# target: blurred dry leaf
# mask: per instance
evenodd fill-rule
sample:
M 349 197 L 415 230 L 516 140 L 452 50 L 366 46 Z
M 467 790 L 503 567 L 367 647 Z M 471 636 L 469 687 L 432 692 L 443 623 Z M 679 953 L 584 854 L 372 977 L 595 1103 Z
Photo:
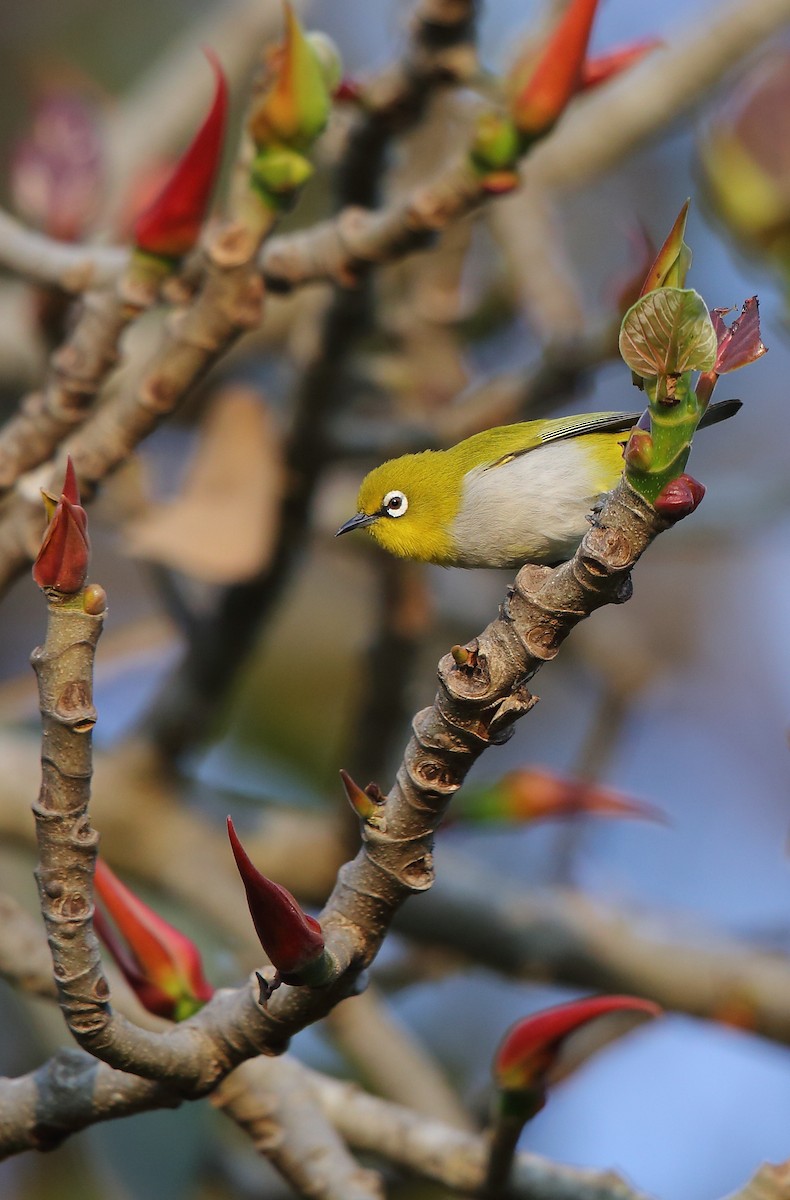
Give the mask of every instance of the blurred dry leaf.
M 272 416 L 262 403 L 258 391 L 247 386 L 235 385 L 220 390 L 205 418 L 197 448 L 180 494 L 173 500 L 153 506 L 126 527 L 126 544 L 130 554 L 173 568 L 206 583 L 227 585 L 250 578 L 267 565 L 273 549 L 284 483 L 281 437 Z

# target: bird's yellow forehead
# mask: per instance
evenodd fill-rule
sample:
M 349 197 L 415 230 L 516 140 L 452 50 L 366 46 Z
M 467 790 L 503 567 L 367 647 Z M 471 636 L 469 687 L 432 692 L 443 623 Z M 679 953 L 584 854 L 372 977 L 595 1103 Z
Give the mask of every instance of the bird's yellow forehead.
M 372 470 L 362 482 L 358 496 L 358 510 L 369 517 L 382 512 L 385 497 L 391 492 L 398 491 L 405 497 L 406 507 L 401 516 L 384 515 L 368 527 L 367 532 L 381 545 L 391 553 L 420 560 L 441 561 L 447 558 L 451 547 L 449 530 L 460 501 L 461 480 L 447 474 L 446 454 L 442 452 L 427 451 L 391 460 Z
M 400 459 L 388 461 L 371 471 L 361 483 L 358 498 L 358 509 L 368 515 L 378 513 L 382 508 L 385 495 L 392 490 L 407 491 L 403 483 L 410 482 L 410 472 L 408 468 L 408 460 L 422 456 L 410 455 Z

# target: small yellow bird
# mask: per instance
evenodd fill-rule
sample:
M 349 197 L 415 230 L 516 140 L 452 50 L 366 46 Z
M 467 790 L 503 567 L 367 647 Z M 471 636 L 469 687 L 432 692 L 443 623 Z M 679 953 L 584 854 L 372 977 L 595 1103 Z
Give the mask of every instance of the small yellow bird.
M 336 536 L 364 527 L 381 547 L 400 557 L 446 566 L 515 568 L 526 562 L 553 564 L 571 557 L 585 533 L 591 510 L 615 485 L 623 469 L 623 447 L 640 414 L 602 413 L 527 422 L 489 429 L 444 450 L 409 454 L 386 462 L 369 473 L 361 483 L 357 513 L 342 525 Z M 735 414 L 741 406 L 740 401 L 728 399 L 708 408 L 699 425 L 712 425 Z

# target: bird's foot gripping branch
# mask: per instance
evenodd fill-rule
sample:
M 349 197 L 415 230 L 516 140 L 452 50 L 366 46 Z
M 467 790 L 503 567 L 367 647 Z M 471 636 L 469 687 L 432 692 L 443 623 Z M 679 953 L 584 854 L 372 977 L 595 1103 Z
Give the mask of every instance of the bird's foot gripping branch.
M 704 487 L 684 472 L 693 436 L 706 411 L 719 375 L 749 364 L 766 352 L 761 340 L 757 297 L 747 300 L 739 318 L 728 328 L 724 321 L 725 309 L 709 312 L 700 294 L 684 286 L 692 255 L 684 240 L 688 206 L 686 202 L 647 276 L 640 296 L 623 318 L 619 342 L 621 355 L 632 371 L 635 384 L 646 392 L 648 408 L 630 437 L 625 450 L 625 475 L 632 487 L 669 521 L 677 521 L 696 509 L 704 494 Z

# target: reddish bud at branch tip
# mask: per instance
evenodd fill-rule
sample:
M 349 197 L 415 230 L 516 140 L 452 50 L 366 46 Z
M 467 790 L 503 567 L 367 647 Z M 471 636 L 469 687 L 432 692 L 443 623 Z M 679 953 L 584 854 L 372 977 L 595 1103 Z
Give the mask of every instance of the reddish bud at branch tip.
M 238 838 L 230 816 L 227 822 L 228 833 L 235 860 L 245 888 L 249 909 L 257 935 L 265 952 L 286 983 L 300 983 L 299 974 L 323 955 L 324 943 L 320 923 L 304 912 L 288 890 L 262 875 L 252 863 Z
M 193 1014 L 212 997 L 213 990 L 204 977 L 201 958 L 195 943 L 162 918 L 121 882 L 103 861 L 97 860 L 95 874 L 96 892 L 125 940 L 125 945 L 99 909 L 94 916 L 95 927 L 133 991 L 148 1012 L 174 1020 L 182 1020 Z
M 87 528 L 87 515 L 79 502 L 79 493 L 73 463 L 68 457 L 62 494 L 53 511 L 40 550 L 33 567 L 33 578 L 41 589 L 50 589 L 65 595 L 73 595 L 81 590 L 87 577 L 90 554 L 90 545 Z
M 70 454 L 67 458 L 63 489 L 62 496 L 72 505 L 80 505 L 80 497 L 75 469 Z
M 666 822 L 664 815 L 651 806 L 610 789 L 594 785 L 575 777 L 558 775 L 541 768 L 521 768 L 508 773 L 496 784 L 466 798 L 461 794 L 460 814 L 461 818 L 485 821 L 532 821 L 553 820 L 588 815 L 618 818 L 638 818 Z
M 539 1089 L 545 1082 L 545 1077 L 559 1055 L 565 1040 L 582 1026 L 599 1017 L 622 1011 L 640 1013 L 653 1017 L 660 1015 L 662 1011 L 659 1006 L 650 1001 L 630 996 L 616 995 L 612 996 L 598 996 L 572 1002 L 541 1011 L 520 1021 L 509 1030 L 496 1053 L 493 1070 L 497 1086 L 504 1091 L 517 1091 Z
M 198 240 L 208 208 L 221 160 L 228 103 L 228 91 L 226 79 L 217 57 L 209 50 L 205 50 L 206 55 L 215 75 L 215 92 L 211 107 L 203 123 L 160 193 L 136 221 L 134 228 L 134 238 L 137 248 L 149 254 L 167 258 L 179 258 L 189 252 Z
M 548 132 L 582 84 L 583 66 L 598 0 L 571 0 L 536 62 L 532 60 L 517 64 L 511 76 L 512 86 L 510 110 L 514 123 L 523 135 L 536 137 Z
M 353 779 L 347 771 L 340 769 L 340 775 L 346 797 L 357 816 L 364 821 L 369 821 L 378 814 L 378 805 L 368 792 L 360 787 Z

